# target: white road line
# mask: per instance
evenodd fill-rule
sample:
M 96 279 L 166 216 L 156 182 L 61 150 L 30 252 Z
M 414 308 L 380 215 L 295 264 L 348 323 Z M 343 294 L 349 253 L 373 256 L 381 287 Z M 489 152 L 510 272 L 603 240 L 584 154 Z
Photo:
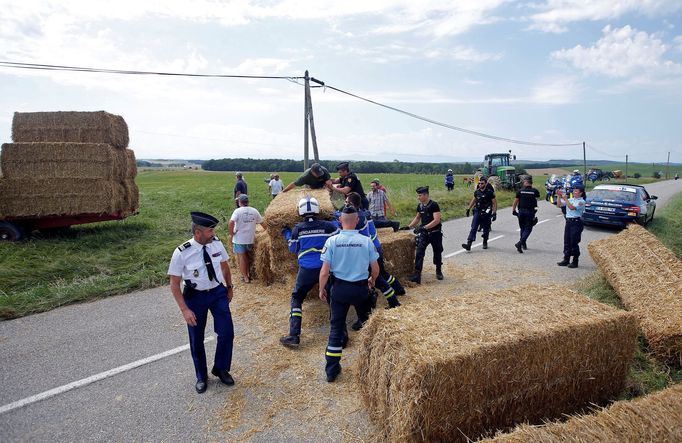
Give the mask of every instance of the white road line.
M 189 349 L 189 344 L 188 344 L 158 354 L 105 371 L 80 380 L 75 381 L 59 387 L 4 405 L 0 407 L 0 415 L 5 413 L 25 406 L 90 384 L 130 370 L 162 359 Z M 214 340 L 215 336 L 210 336 L 204 341 L 207 342 Z
M 562 214 L 557 214 L 559 215 L 555 215 L 555 218 L 561 217 L 565 216 Z
M 461 249 L 461 250 L 445 255 L 444 258 L 449 258 L 462 253 L 467 252 L 465 249 Z M 504 237 L 504 235 L 500 235 L 495 237 L 488 239 L 488 243 Z M 477 243 L 472 245 L 472 248 L 478 247 L 478 246 L 482 245 L 482 241 L 481 243 Z

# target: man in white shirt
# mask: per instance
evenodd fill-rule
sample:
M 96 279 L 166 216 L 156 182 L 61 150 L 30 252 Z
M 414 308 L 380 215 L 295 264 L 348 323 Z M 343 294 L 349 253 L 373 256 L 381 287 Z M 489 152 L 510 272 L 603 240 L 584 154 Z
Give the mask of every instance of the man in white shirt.
M 248 195 L 242 194 L 236 199 L 239 206 L 233 213 L 230 219 L 229 226 L 230 235 L 232 236 L 233 249 L 237 256 L 242 279 L 246 283 L 250 283 L 250 266 L 248 253 L 253 250 L 253 246 L 255 237 L 256 224 L 262 223 L 263 219 L 258 210 L 252 207 L 248 206 L 249 202 Z
M 270 190 L 272 198 L 274 199 L 283 189 L 283 183 L 280 178 L 278 174 L 275 174 L 273 179 L 270 180 L 269 185 Z

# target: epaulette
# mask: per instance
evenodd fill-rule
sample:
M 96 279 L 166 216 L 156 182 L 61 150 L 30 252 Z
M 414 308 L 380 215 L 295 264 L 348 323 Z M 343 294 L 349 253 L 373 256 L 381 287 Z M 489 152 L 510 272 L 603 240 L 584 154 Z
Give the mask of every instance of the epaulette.
M 216 236 L 214 236 L 213 240 L 216 241 L 222 241 Z
M 188 248 L 191 247 L 191 243 L 189 241 L 185 243 L 177 248 L 179 251 L 183 251 Z

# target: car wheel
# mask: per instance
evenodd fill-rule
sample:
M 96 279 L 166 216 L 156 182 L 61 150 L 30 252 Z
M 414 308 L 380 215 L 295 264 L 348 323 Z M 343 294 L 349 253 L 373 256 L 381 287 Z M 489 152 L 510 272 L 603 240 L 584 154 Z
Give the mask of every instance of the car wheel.
M 20 240 L 23 236 L 23 230 L 18 226 L 9 222 L 0 221 L 0 241 L 16 241 Z

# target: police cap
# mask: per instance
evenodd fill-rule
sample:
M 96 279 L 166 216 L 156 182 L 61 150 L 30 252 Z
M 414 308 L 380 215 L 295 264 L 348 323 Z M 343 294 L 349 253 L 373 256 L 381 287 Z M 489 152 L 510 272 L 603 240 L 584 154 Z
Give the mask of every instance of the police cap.
M 341 212 L 344 214 L 355 214 L 358 212 L 356 208 L 350 205 L 345 205 L 347 206 L 344 206 Z
M 429 186 L 421 186 L 416 189 L 416 193 L 419 194 L 428 194 L 429 192 Z
M 349 162 L 345 161 L 337 164 L 335 168 L 336 168 L 337 171 L 342 169 L 349 170 Z
M 212 216 L 208 214 L 201 212 L 191 212 L 190 214 L 193 223 L 200 226 L 210 228 L 214 228 L 219 222 L 219 220 Z
M 583 192 L 585 191 L 585 189 L 583 185 L 577 185 L 573 186 L 574 191 L 576 189 L 577 189 Z

